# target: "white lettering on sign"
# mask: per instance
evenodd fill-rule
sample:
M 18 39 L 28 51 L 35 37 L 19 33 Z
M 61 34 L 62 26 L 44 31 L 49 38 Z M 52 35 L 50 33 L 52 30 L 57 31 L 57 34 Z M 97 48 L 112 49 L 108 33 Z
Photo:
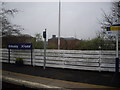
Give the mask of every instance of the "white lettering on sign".
M 21 48 L 30 48 L 32 46 L 30 45 L 21 45 Z
M 7 47 L 12 48 L 18 48 L 18 45 L 10 45 Z
M 8 45 L 8 49 L 32 49 L 32 44 L 27 43 L 25 44 L 10 44 Z

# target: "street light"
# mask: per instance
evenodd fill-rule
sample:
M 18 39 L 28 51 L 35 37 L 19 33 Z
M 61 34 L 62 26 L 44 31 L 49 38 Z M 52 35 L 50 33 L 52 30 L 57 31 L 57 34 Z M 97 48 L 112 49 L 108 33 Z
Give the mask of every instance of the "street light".
M 59 12 L 58 25 L 58 51 L 60 48 L 60 35 L 61 23 L 61 4 L 60 0 L 59 1 Z

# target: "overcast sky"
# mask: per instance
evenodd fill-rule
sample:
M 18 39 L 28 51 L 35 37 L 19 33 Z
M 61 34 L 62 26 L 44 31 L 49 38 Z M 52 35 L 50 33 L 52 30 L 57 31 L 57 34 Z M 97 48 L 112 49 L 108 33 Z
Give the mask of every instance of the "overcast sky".
M 61 5 L 61 37 L 75 37 L 79 39 L 90 39 L 95 37 L 97 32 L 101 30 L 100 28 L 100 24 L 99 24 L 97 19 L 102 20 L 102 9 L 107 13 L 109 13 L 111 8 L 111 3 L 109 2 L 62 2 Z M 16 14 L 14 18 L 12 16 L 10 19 L 12 23 L 20 25 L 25 29 L 24 32 L 33 36 L 36 34 L 34 33 L 42 33 L 45 28 L 47 28 L 47 38 L 51 38 L 53 34 L 58 36 L 58 11 L 59 6 L 58 2 L 7 2 L 6 7 L 9 8 L 15 8 L 19 10 L 19 13 Z

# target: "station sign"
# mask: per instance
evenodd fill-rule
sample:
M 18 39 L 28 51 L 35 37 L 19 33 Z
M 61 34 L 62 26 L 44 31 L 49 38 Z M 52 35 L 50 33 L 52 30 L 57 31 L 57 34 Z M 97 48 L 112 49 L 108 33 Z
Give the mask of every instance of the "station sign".
M 111 26 L 110 29 L 112 31 L 120 31 L 120 26 Z
M 106 34 L 117 35 L 115 34 L 120 34 L 120 31 L 107 31 Z
M 32 43 L 16 43 L 18 44 L 12 43 L 14 44 L 8 44 L 7 47 L 9 49 L 32 49 Z
M 120 33 L 120 24 L 115 24 L 109 27 L 106 27 L 107 34 L 114 34 L 112 35 Z

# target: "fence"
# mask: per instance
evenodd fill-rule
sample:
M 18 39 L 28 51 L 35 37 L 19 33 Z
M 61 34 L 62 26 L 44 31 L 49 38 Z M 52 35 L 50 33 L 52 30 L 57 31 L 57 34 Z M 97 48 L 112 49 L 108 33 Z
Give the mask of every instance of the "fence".
M 115 51 L 102 51 L 104 50 L 97 51 L 83 50 L 85 51 L 81 50 L 47 50 L 46 57 L 46 67 L 50 67 L 65 68 L 73 69 L 86 70 L 103 71 L 107 71 L 114 72 L 115 70 L 115 60 L 116 54 L 115 56 Z M 11 59 L 10 63 L 15 63 L 16 57 L 22 57 L 24 61 L 24 64 L 30 65 L 31 63 L 31 52 L 28 50 L 11 50 L 11 56 L 10 54 Z M 36 66 L 43 66 L 44 60 L 44 50 L 36 49 L 34 49 L 33 52 L 33 65 Z M 8 50 L 6 49 L 0 49 L 0 53 L 3 54 L 0 56 L 1 62 L 8 62 Z M 120 51 L 119 54 L 120 56 Z M 120 61 L 119 64 L 120 66 Z M 119 70 L 120 72 L 120 67 Z

